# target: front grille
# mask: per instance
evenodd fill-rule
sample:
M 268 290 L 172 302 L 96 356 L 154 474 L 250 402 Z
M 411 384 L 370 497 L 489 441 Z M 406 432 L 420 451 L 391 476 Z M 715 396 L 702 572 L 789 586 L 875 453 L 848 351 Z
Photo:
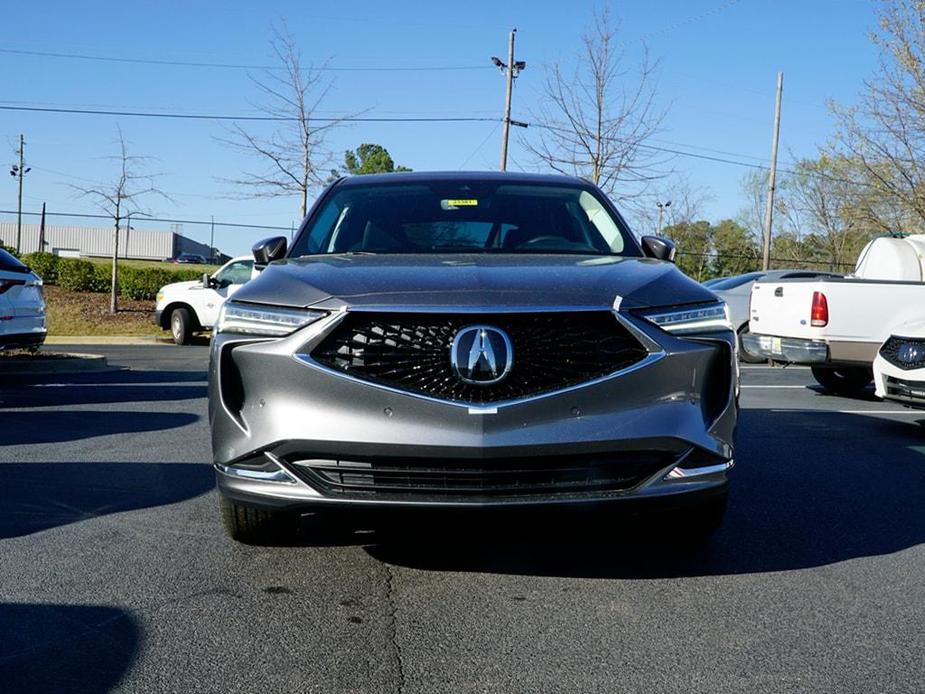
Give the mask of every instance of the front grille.
M 901 369 L 908 370 L 917 369 L 925 367 L 925 340 L 921 339 L 892 336 L 882 345 L 880 352 L 885 360 Z M 908 361 L 903 361 L 900 357 L 900 350 L 905 345 L 913 345 L 919 348 L 918 352 L 921 357 Z
M 290 455 L 285 457 L 292 469 L 310 485 L 328 496 L 348 497 L 405 498 L 409 496 L 458 498 L 540 496 L 628 490 L 678 460 L 678 454 L 669 452 L 646 451 L 588 455 L 482 459 L 474 460 L 383 457 L 360 459 L 315 459 Z
M 477 315 L 349 312 L 341 324 L 313 350 L 311 356 L 321 364 L 361 379 L 447 400 L 480 403 L 498 402 L 554 391 L 607 375 L 638 362 L 647 355 L 647 350 L 607 311 L 591 311 Z M 465 383 L 452 369 L 450 352 L 454 337 L 460 329 L 474 324 L 487 325 L 503 330 L 511 340 L 513 355 L 511 371 L 503 381 L 489 385 Z

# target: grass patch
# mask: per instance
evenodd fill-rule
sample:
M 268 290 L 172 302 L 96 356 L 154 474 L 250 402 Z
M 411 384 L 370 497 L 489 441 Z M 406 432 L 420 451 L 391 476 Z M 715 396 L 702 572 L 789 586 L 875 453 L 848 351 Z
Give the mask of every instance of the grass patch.
M 153 323 L 152 318 L 155 305 L 153 301 L 131 300 L 120 296 L 119 301 L 120 311 L 114 315 L 109 313 L 110 303 L 110 293 L 73 292 L 57 286 L 46 286 L 44 290 L 47 309 L 48 336 L 92 336 L 109 335 L 132 336 L 159 336 L 166 337 L 167 333 Z

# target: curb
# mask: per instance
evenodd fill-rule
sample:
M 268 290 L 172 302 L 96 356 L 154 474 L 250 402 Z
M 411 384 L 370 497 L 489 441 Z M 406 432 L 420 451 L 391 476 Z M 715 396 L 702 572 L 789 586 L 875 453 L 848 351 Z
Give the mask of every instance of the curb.
M 108 365 L 106 357 L 102 355 L 75 353 L 55 353 L 58 357 L 53 359 L 47 359 L 40 356 L 28 359 L 20 359 L 10 360 L 0 359 L 0 374 L 20 376 L 25 375 L 39 375 L 90 372 L 110 370 L 115 368 Z

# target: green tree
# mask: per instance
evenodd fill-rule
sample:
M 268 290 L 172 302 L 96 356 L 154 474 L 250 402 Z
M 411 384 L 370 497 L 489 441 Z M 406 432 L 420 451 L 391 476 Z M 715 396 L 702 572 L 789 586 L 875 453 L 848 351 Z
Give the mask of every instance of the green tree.
M 378 144 L 365 143 L 353 150 L 345 151 L 343 167 L 339 170 L 332 170 L 330 181 L 344 175 L 358 175 L 378 173 L 408 172 L 412 169 L 402 166 L 396 166 L 388 150 Z
M 715 253 L 711 270 L 713 276 L 731 276 L 741 274 L 759 269 L 761 262 L 761 250 L 760 245 L 748 229 L 730 218 L 721 221 L 713 227 L 713 246 Z
M 709 279 L 711 273 L 712 251 L 714 235 L 714 227 L 707 221 L 701 221 L 682 222 L 666 227 L 662 230 L 662 234 L 676 243 L 677 247 L 677 253 L 676 260 L 679 267 L 685 274 L 698 281 Z

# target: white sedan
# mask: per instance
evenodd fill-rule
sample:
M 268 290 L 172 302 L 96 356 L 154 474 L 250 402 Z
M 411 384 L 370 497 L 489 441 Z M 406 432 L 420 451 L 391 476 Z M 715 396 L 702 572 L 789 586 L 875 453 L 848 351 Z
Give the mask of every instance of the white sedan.
M 877 396 L 887 400 L 894 401 L 910 407 L 925 408 L 925 321 L 899 325 L 880 348 L 874 362 L 874 377 Z
M 40 346 L 45 340 L 47 332 L 46 321 L 46 312 L 41 279 L 17 258 L 0 247 L 0 349 L 25 348 L 34 348 Z

